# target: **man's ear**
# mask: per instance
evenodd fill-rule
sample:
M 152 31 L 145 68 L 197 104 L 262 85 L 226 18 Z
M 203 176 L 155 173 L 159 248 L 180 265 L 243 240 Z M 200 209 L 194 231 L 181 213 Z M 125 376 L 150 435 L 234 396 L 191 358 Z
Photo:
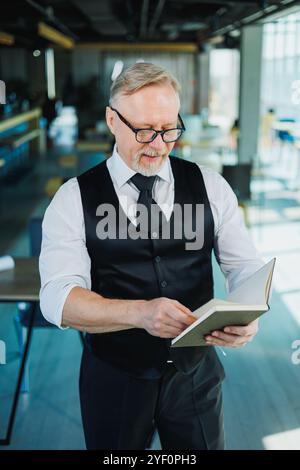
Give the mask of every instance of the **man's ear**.
M 107 126 L 108 126 L 110 130 L 113 135 L 115 134 L 114 129 L 115 117 L 114 113 L 108 105 L 106 108 L 106 120 Z

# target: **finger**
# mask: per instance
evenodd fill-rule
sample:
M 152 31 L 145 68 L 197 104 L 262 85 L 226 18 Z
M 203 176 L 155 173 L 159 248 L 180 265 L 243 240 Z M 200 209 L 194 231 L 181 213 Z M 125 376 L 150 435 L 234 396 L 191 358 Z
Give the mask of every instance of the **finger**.
M 246 326 L 235 326 L 225 327 L 223 331 L 226 333 L 228 333 L 240 336 L 251 336 L 258 331 L 256 325 L 250 324 Z
M 216 338 L 208 336 L 208 337 L 204 338 L 206 339 L 206 344 L 208 345 L 217 346 L 221 346 L 235 348 L 241 347 L 245 345 L 246 343 L 246 342 L 238 344 L 235 342 L 230 343 L 226 341 Z
M 162 329 L 160 336 L 166 338 L 174 338 L 180 334 L 182 330 L 169 326 L 167 326 Z
M 173 306 L 167 310 L 167 315 L 173 319 L 174 319 L 184 324 L 185 325 L 189 325 L 193 323 L 196 319 L 195 317 L 189 315 L 182 312 L 182 310 L 178 309 L 178 307 Z
M 236 335 L 232 335 L 224 333 L 221 331 L 215 331 L 210 334 L 207 338 L 214 340 L 217 339 L 222 341 L 225 343 L 234 344 L 238 345 L 248 341 L 248 337 L 245 337 Z
M 187 315 L 193 316 L 193 314 L 191 310 L 179 302 L 179 301 L 172 299 L 173 302 L 175 306 L 181 310 L 181 311 Z
M 182 331 L 187 328 L 187 325 L 172 318 L 168 316 L 163 322 L 165 326 L 176 328 L 181 331 Z

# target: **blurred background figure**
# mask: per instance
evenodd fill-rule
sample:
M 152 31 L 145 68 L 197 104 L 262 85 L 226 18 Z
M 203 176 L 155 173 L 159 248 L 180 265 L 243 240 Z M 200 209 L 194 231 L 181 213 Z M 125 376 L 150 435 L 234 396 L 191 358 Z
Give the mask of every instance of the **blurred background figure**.
M 233 124 L 231 128 L 230 127 L 229 138 L 229 148 L 235 155 L 236 153 L 238 148 L 239 130 L 239 118 L 235 119 Z
M 261 143 L 262 147 L 265 152 L 272 152 L 273 146 L 275 142 L 275 134 L 274 125 L 276 121 L 276 112 L 274 108 L 270 108 L 262 115 L 261 122 Z

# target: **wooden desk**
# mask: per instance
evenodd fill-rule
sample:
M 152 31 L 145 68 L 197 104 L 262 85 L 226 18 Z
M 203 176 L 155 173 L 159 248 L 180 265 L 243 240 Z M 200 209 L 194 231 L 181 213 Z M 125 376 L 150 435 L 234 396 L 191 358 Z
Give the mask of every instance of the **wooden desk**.
M 0 271 L 0 302 L 18 302 L 22 301 L 29 302 L 39 302 L 40 281 L 37 257 L 28 257 L 26 258 L 14 258 L 15 264 L 14 269 L 4 271 Z M 26 362 L 28 355 L 36 311 L 37 309 L 33 307 L 31 314 L 27 330 L 27 335 L 20 366 L 12 404 L 7 428 L 5 438 L 0 439 L 0 445 L 9 445 L 10 443 L 21 387 Z M 82 346 L 84 342 L 83 332 L 79 332 Z
M 76 144 L 76 148 L 77 150 L 86 151 L 98 151 L 107 152 L 109 153 L 111 149 L 111 142 L 107 142 L 82 140 L 78 140 Z
M 40 281 L 38 269 L 38 258 L 28 257 L 26 258 L 15 258 L 15 268 L 10 270 L 0 271 L 0 302 L 17 302 L 22 301 L 31 302 L 39 300 Z
M 223 136 L 216 138 L 203 138 L 196 142 L 187 141 L 183 139 L 179 141 L 176 145 L 176 149 L 183 151 L 185 147 L 190 149 L 190 151 L 198 151 L 196 150 L 206 151 L 210 153 L 214 152 L 218 153 L 221 157 L 224 155 L 224 151 L 229 147 L 229 139 Z
M 272 129 L 278 131 L 293 133 L 294 130 L 296 126 L 296 124 L 297 123 L 293 122 L 277 121 L 272 124 Z
M 37 302 L 39 298 L 40 281 L 38 267 L 38 258 L 29 257 L 27 258 L 15 258 L 15 265 L 14 269 L 4 271 L 0 271 L 0 302 L 13 302 L 26 301 Z M 34 308 L 31 313 L 25 345 L 20 366 L 11 409 L 5 438 L 0 439 L 0 445 L 8 445 L 10 444 L 20 391 L 25 367 L 29 349 L 35 314 L 36 309 Z
M 35 152 L 44 153 L 46 148 L 45 143 L 45 132 L 40 128 L 40 124 L 39 120 L 42 115 L 42 111 L 39 107 L 31 110 L 0 121 L 0 133 L 6 131 L 24 123 L 28 123 L 29 129 L 25 133 L 21 135 L 17 135 L 10 137 L 11 145 L 16 148 L 26 142 L 30 142 L 31 151 Z

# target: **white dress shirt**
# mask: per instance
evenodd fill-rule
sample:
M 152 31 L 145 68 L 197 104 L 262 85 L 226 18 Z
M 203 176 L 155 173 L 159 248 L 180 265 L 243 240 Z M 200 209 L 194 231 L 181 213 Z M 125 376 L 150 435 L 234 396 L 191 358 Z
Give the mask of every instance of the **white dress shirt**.
M 40 301 L 42 313 L 49 322 L 61 327 L 63 307 L 66 299 L 72 288 L 77 286 L 91 290 L 91 278 L 90 274 L 91 262 L 86 246 L 85 228 L 81 196 L 77 178 L 72 178 L 61 186 L 46 210 L 43 222 L 43 234 L 42 245 L 39 263 L 41 280 Z M 214 220 L 214 252 L 221 269 L 225 276 L 228 290 L 232 290 L 242 281 L 264 264 L 254 246 L 244 225 L 235 194 L 221 175 L 211 169 L 198 165 L 201 169 Z M 136 172 L 129 168 L 117 152 L 115 147 L 113 154 L 106 162 L 117 196 L 124 211 L 132 222 L 135 223 L 135 209 L 138 198 L 139 192 L 132 182 L 128 181 Z M 174 199 L 174 180 L 169 157 L 159 172 L 153 188 L 153 197 L 169 220 L 173 209 Z

